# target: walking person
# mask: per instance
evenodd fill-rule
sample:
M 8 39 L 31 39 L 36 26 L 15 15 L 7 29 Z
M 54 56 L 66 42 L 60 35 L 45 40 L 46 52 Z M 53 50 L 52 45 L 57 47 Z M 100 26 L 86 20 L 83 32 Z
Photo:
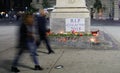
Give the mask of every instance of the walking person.
M 52 50 L 50 45 L 49 42 L 46 32 L 47 32 L 47 20 L 45 16 L 47 15 L 45 14 L 44 10 L 40 10 L 40 16 L 37 17 L 37 22 L 38 34 L 40 39 L 41 40 L 37 42 L 40 42 L 36 44 L 39 46 L 41 43 L 41 41 L 43 41 L 45 42 L 47 50 L 48 50 L 48 54 L 54 53 L 54 51 Z
M 34 34 L 33 29 L 33 16 L 31 15 L 25 15 L 24 17 L 24 21 L 21 25 L 19 30 L 19 34 L 18 43 L 19 43 L 18 50 L 17 54 L 14 60 L 13 61 L 11 69 L 12 72 L 19 72 L 21 71 L 17 68 L 19 59 L 20 59 L 23 53 L 26 49 L 30 52 L 31 56 L 33 59 L 35 66 L 35 68 L 33 69 L 38 70 L 43 70 L 43 69 L 39 64 L 38 59 L 35 54 L 36 53 L 36 49 L 37 47 L 36 46 Z

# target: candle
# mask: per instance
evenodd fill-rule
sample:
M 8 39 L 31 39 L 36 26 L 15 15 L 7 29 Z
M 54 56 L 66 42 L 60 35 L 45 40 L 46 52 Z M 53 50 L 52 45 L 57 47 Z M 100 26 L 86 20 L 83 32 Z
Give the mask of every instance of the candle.
M 80 36 L 83 36 L 82 32 L 81 34 L 80 32 Z
M 60 34 L 63 34 L 63 31 L 61 31 Z
M 98 34 L 99 30 L 95 31 L 91 31 L 91 34 L 94 36 L 98 36 Z
M 90 40 L 92 43 L 96 43 L 96 38 L 92 38 L 94 37 L 90 38 Z

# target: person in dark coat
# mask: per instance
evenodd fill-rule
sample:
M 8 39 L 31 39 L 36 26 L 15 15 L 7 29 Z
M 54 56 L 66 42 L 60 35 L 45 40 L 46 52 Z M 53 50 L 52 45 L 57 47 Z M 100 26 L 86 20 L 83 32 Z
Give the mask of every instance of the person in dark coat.
M 18 44 L 17 49 L 18 47 L 18 52 L 14 60 L 13 61 L 11 69 L 12 72 L 19 72 L 21 71 L 17 68 L 18 62 L 22 55 L 25 50 L 28 50 L 31 54 L 32 57 L 35 64 L 35 68 L 33 69 L 38 70 L 42 70 L 44 69 L 40 67 L 38 60 L 35 54 L 36 54 L 36 50 L 37 48 L 34 35 L 33 28 L 33 16 L 31 15 L 25 15 L 24 20 L 23 18 L 24 22 L 25 23 L 22 23 L 19 29 L 19 33 Z
M 44 10 L 40 10 L 40 16 L 37 17 L 37 24 L 38 32 L 40 40 L 37 44 L 38 47 L 41 43 L 41 41 L 44 41 L 46 44 L 46 46 L 48 50 L 48 54 L 54 53 L 54 51 L 52 50 L 50 45 L 49 42 L 48 38 L 46 32 L 47 34 L 47 20 L 45 16 L 47 15 L 45 14 Z

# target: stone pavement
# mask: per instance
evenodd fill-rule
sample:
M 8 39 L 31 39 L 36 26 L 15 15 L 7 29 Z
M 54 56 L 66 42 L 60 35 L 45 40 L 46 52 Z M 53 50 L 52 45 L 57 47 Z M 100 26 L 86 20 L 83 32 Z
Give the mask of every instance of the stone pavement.
M 92 19 L 91 21 L 91 25 L 94 26 L 120 26 L 120 21 L 108 20 L 110 19 L 106 20 L 96 20 Z
M 51 55 L 46 54 L 47 52 L 46 48 L 44 44 L 41 44 L 41 46 L 38 50 L 38 52 L 39 56 L 38 56 L 40 64 L 44 69 L 43 71 L 37 71 L 33 70 L 34 66 L 33 62 L 31 61 L 30 54 L 26 52 L 22 57 L 22 58 L 19 63 L 19 67 L 18 68 L 22 71 L 19 73 L 120 73 L 120 54 L 119 47 L 116 47 L 112 49 L 106 49 L 102 48 L 98 50 L 96 50 L 91 48 L 85 49 L 77 48 L 71 47 L 73 48 L 62 46 L 57 46 L 54 44 L 52 44 L 52 48 L 54 49 L 55 53 L 56 54 L 49 54 Z M 10 48 L 0 52 L 0 73 L 12 73 L 10 70 L 11 64 L 15 54 L 15 48 L 12 47 Z M 114 39 L 110 37 L 108 39 L 113 41 L 115 43 L 116 40 L 112 40 Z M 56 69 L 56 66 L 64 66 L 61 68 Z M 14 42 L 13 40 L 10 41 Z M 117 43 L 116 45 L 118 46 Z M 13 44 L 12 46 L 14 46 Z
M 86 49 L 88 50 L 82 50 L 74 48 L 69 49 L 69 48 L 60 47 L 58 48 L 54 48 L 55 52 L 55 54 L 49 54 L 51 55 L 45 54 L 46 50 L 45 47 L 41 47 L 41 49 L 38 49 L 39 56 L 39 61 L 41 65 L 44 69 L 43 71 L 34 71 L 33 69 L 34 65 L 30 58 L 30 55 L 27 53 L 25 53 L 20 62 L 20 66 L 18 68 L 22 71 L 19 73 L 120 73 L 120 55 L 120 51 L 118 50 L 92 50 Z M 11 63 L 14 56 L 15 52 L 14 48 L 11 48 L 5 51 L 0 53 L 0 73 L 13 73 L 9 71 L 11 70 L 10 69 Z M 58 69 L 54 68 L 59 65 L 62 65 L 64 67 L 60 69 Z
M 38 55 L 39 61 L 41 65 L 44 69 L 43 71 L 33 71 L 34 65 L 30 57 L 29 53 L 25 53 L 23 57 L 22 55 L 22 58 L 19 63 L 20 63 L 19 67 L 18 68 L 22 71 L 19 73 L 120 73 L 120 49 L 119 45 L 120 39 L 118 31 L 120 31 L 119 26 L 114 27 L 110 26 L 92 26 L 92 28 L 95 28 L 105 32 L 110 37 L 106 40 L 113 40 L 113 42 L 119 47 L 115 47 L 109 50 L 110 49 L 105 50 L 102 48 L 98 50 L 92 49 L 87 48 L 89 49 L 73 48 L 67 48 L 63 46 L 62 45 L 58 47 L 51 43 L 53 48 L 55 52 L 55 54 L 49 54 L 51 55 L 46 54 L 47 50 L 46 50 L 44 45 L 42 44 L 38 51 L 39 57 Z M 15 35 L 16 27 L 9 26 L 2 26 L 4 27 L 0 27 L 0 73 L 12 73 L 10 70 L 11 64 L 16 52 L 14 47 L 15 45 L 15 39 L 14 41 Z M 54 67 L 61 65 L 63 66 L 63 68 L 57 69 Z M 6 33 L 3 33 L 4 32 Z
M 16 31 L 17 27 L 15 26 L 0 26 L 0 52 L 15 46 L 12 45 L 15 45 L 16 34 L 17 30 Z

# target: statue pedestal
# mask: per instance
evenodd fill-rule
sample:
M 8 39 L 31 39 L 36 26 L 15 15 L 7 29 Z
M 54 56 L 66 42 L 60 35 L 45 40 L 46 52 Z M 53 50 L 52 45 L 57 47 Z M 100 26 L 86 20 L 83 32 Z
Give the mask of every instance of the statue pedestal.
M 77 32 L 90 32 L 90 13 L 87 8 L 85 2 L 85 0 L 68 0 L 60 1 L 62 0 L 57 0 L 57 3 L 55 8 L 51 13 L 50 17 L 50 21 L 51 31 L 55 33 L 57 33 L 64 32 L 64 33 L 73 31 L 74 30 Z
M 38 0 L 38 3 L 36 0 L 32 0 L 31 6 L 36 9 L 42 9 L 43 8 L 42 5 L 42 0 Z

